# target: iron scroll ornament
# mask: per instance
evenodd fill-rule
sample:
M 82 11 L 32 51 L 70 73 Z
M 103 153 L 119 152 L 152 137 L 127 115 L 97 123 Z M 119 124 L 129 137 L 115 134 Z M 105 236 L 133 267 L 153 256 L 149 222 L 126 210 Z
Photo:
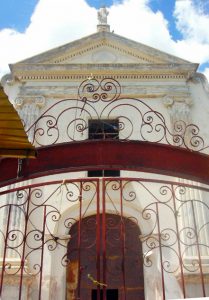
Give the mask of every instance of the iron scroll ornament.
M 208 216 L 209 211 L 208 198 L 209 189 L 187 184 L 143 178 L 119 178 L 115 179 L 107 178 L 103 180 L 103 194 L 100 200 L 101 193 L 99 180 L 82 179 L 39 183 L 15 188 L 11 191 L 5 190 L 2 194 L 10 197 L 2 197 L 0 210 L 5 217 L 5 224 L 12 224 L 1 228 L 0 235 L 4 253 L 2 263 L 2 272 L 0 278 L 0 293 L 3 293 L 4 279 L 9 275 L 11 280 L 15 280 L 17 273 L 21 280 L 26 275 L 32 280 L 36 279 L 36 286 L 31 285 L 30 290 L 37 289 L 41 294 L 42 286 L 42 278 L 44 274 L 44 254 L 47 250 L 50 255 L 56 255 L 56 262 L 65 268 L 72 261 L 68 260 L 75 254 L 69 252 L 66 240 L 62 233 L 70 233 L 70 238 L 75 239 L 75 252 L 77 245 L 78 237 L 71 229 L 80 219 L 80 235 L 85 249 L 95 249 L 96 243 L 101 240 L 96 238 L 96 234 L 91 236 L 88 234 L 91 229 L 96 230 L 96 221 L 83 223 L 83 219 L 91 215 L 92 208 L 99 204 L 101 199 L 104 205 L 105 213 L 112 212 L 105 220 L 105 229 L 106 235 L 111 234 L 111 239 L 107 239 L 106 246 L 112 248 L 122 245 L 124 229 L 127 222 L 131 221 L 130 223 L 139 228 L 147 228 L 146 232 L 140 236 L 143 247 L 143 260 L 144 268 L 154 281 L 155 274 L 159 274 L 158 279 L 164 277 L 177 278 L 182 290 L 182 295 L 179 299 L 188 298 L 189 294 L 186 282 L 188 275 L 203 279 L 198 292 L 199 297 L 208 295 L 206 288 L 207 268 L 203 269 L 205 255 L 209 253 L 208 241 L 204 238 L 208 236 L 209 223 L 204 217 L 200 219 L 197 213 L 202 211 L 204 216 Z M 70 205 L 80 208 L 79 218 L 75 217 L 73 211 L 64 215 L 61 208 Z M 12 254 L 17 260 L 22 262 L 14 268 L 13 262 L 6 259 L 8 254 Z M 107 258 L 107 265 L 106 271 L 109 277 L 113 261 Z M 104 223 L 100 221 L 101 209 L 98 205 L 96 212 L 100 226 Z M 203 191 L 207 194 L 204 201 L 198 191 Z M 20 296 L 24 286 L 21 282 L 18 288 Z M 115 273 L 122 269 L 120 264 L 116 264 Z M 139 203 L 136 191 L 143 196 Z M 131 239 L 131 235 L 126 232 L 125 239 Z M 113 272 L 111 280 L 119 278 Z M 85 272 L 88 274 L 86 269 L 81 269 L 81 275 Z M 170 221 L 164 222 L 165 214 Z M 116 223 L 112 216 L 118 216 Z M 127 215 L 127 206 L 131 209 Z M 34 221 L 39 215 L 38 223 Z M 135 245 L 131 251 L 135 252 Z M 167 284 L 163 278 L 162 283 Z M 120 232 L 116 229 L 120 227 Z
M 121 140 L 135 140 L 166 144 L 185 148 L 192 151 L 201 152 L 209 148 L 205 144 L 203 137 L 200 136 L 200 130 L 198 126 L 194 124 L 188 124 L 181 120 L 176 121 L 171 128 L 163 114 L 153 108 L 141 99 L 129 97 L 124 97 L 121 92 L 122 88 L 119 82 L 112 78 L 105 78 L 100 81 L 95 78 L 89 78 L 81 83 L 78 89 L 78 94 L 77 99 L 69 98 L 61 100 L 51 105 L 26 131 L 31 138 L 31 142 L 38 147 L 66 142 L 80 141 L 88 139 L 88 121 L 93 119 L 106 120 L 116 118 L 119 120 L 118 134 Z

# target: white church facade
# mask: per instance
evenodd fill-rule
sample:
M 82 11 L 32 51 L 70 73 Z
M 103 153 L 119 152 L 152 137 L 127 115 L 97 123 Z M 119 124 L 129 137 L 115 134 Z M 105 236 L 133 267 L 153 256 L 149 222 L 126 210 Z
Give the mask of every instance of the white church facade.
M 1 250 L 0 296 L 2 300 L 23 299 L 96 300 L 161 300 L 209 297 L 209 166 L 209 85 L 203 74 L 197 73 L 198 65 L 130 40 L 111 32 L 107 20 L 107 12 L 104 7 L 98 15 L 99 22 L 96 33 L 12 65 L 10 74 L 3 77 L 2 82 L 5 91 L 22 119 L 30 141 L 37 148 L 37 159 L 30 160 L 1 159 L 0 192 L 0 240 Z

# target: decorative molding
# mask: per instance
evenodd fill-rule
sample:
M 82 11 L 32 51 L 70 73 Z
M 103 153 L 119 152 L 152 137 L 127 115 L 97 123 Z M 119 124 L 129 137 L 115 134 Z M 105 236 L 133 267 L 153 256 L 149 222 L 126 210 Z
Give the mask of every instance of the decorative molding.
M 199 272 L 191 274 L 191 271 L 189 274 L 189 272 L 187 273 L 184 269 L 184 279 L 185 283 L 189 284 L 190 283 L 198 285 L 198 284 L 202 284 L 201 277 Z M 209 275 L 207 270 L 207 273 L 204 273 L 204 284 L 208 284 L 209 282 Z M 177 277 L 177 279 L 180 283 L 181 281 L 181 274 L 180 274 Z M 197 298 L 197 300 L 200 299 L 204 299 L 204 298 Z M 206 299 L 208 298 L 205 298 L 205 300 Z M 188 265 L 187 267 L 189 267 Z
M 22 262 L 20 258 L 12 258 L 8 257 L 10 258 L 6 258 L 4 262 L 2 258 L 0 260 L 0 271 L 4 265 L 5 270 L 5 276 L 16 276 L 20 275 L 21 272 Z M 29 272 L 29 270 L 28 261 L 26 260 L 24 261 L 23 276 L 26 276 L 33 275 L 33 274 Z
M 41 96 L 36 95 L 38 96 L 20 96 L 16 98 L 14 102 L 14 106 L 16 109 L 21 119 L 23 124 L 26 129 L 30 127 L 37 119 L 39 116 L 41 108 L 43 108 L 44 107 L 46 102 L 45 97 L 40 95 Z M 28 136 L 29 141 L 32 141 L 33 137 L 33 132 L 32 130 Z
M 115 79 L 119 80 L 123 79 L 132 80 L 146 80 L 144 81 L 150 80 L 154 81 L 165 80 L 184 80 L 186 79 L 186 75 L 180 74 L 168 74 L 164 73 L 166 74 L 137 74 L 117 75 L 111 75 L 112 78 Z M 80 80 L 84 80 L 89 76 L 87 72 L 87 74 L 80 75 L 82 74 L 68 75 L 64 75 L 66 74 L 60 75 L 52 75 L 48 74 L 44 75 L 34 75 L 36 74 L 26 75 L 27 74 L 18 75 L 18 79 L 21 81 L 61 81 L 76 80 L 74 81 Z M 95 74 L 95 75 L 97 79 L 102 79 L 110 76 L 108 74 L 98 74 L 100 75 Z
M 165 95 L 163 98 L 163 103 L 167 108 L 171 107 L 176 103 L 184 103 L 189 107 L 191 107 L 193 104 L 192 98 L 187 94 L 177 94 L 175 95 Z
M 170 109 L 171 120 L 172 118 L 173 122 L 180 121 L 185 121 L 183 122 L 188 123 L 190 118 L 190 105 L 189 107 L 186 103 L 180 102 L 174 102 L 174 103 Z
M 72 59 L 76 57 L 79 57 L 83 55 L 96 49 L 97 50 L 99 50 L 99 48 L 106 47 L 108 47 L 117 51 L 120 53 L 131 56 L 138 59 L 143 61 L 147 63 L 162 63 L 162 60 L 151 58 L 147 56 L 140 54 L 135 51 L 129 49 L 131 48 L 119 47 L 118 45 L 108 42 L 105 40 L 101 41 L 101 42 L 88 45 L 87 47 L 83 47 L 82 49 L 79 49 L 67 55 L 66 53 L 65 55 L 58 57 L 60 58 L 52 59 L 45 62 L 48 63 L 52 63 L 56 64 L 63 63 L 68 60 Z
M 34 105 L 39 108 L 41 108 L 45 106 L 46 100 L 44 96 L 27 96 L 23 95 L 25 96 L 19 96 L 15 99 L 14 103 L 14 107 L 17 109 L 22 109 L 24 105 L 29 104 Z
M 174 96 L 166 95 L 162 100 L 162 101 L 164 105 L 168 110 L 170 114 L 172 122 L 173 120 L 173 122 L 180 121 L 178 120 L 184 121 L 187 123 L 190 119 L 190 110 L 193 104 L 191 97 L 180 96 Z
M 11 275 L 5 274 L 4 279 L 4 285 L 14 286 L 15 285 L 19 286 L 20 282 L 20 276 L 21 278 L 20 274 L 12 275 L 13 274 L 9 274 Z M 35 278 L 35 276 L 31 274 L 30 275 L 26 274 L 22 276 L 22 281 L 23 285 L 29 286 L 34 282 Z
M 149 99 L 157 99 L 161 100 L 165 95 L 175 94 L 178 101 L 184 101 L 180 98 L 189 98 L 188 87 L 184 85 L 184 81 L 167 82 L 160 84 L 155 81 L 150 81 L 148 84 L 138 80 L 132 81 L 127 79 L 120 83 L 123 90 L 123 98 L 131 98 Z M 51 82 L 49 86 L 43 82 L 37 82 L 35 86 L 32 82 L 28 82 L 26 87 L 22 91 L 23 95 L 31 95 L 35 96 L 38 92 L 46 98 L 47 104 L 52 101 L 56 101 L 59 99 L 66 99 L 70 97 L 70 99 L 77 99 L 78 94 L 78 87 L 81 81 L 79 80 L 74 81 L 70 80 L 65 82 L 66 81 L 58 82 L 57 81 Z M 98 76 L 94 77 L 98 79 Z
M 170 96 L 167 95 L 163 97 L 163 100 L 162 100 L 165 107 L 168 108 L 172 107 L 172 106 L 174 103 L 174 98 Z

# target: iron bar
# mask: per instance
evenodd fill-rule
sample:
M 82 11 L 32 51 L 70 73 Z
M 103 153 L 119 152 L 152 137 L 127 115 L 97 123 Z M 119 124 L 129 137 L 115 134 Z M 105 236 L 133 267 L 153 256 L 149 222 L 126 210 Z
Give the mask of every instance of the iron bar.
M 6 231 L 4 243 L 4 249 L 3 253 L 2 268 L 1 274 L 0 291 L 0 297 L 2 297 L 3 281 L 4 280 L 5 268 L 6 255 L 7 249 L 7 242 L 9 234 L 10 223 L 11 221 L 10 216 L 11 218 L 11 211 L 12 207 L 10 204 L 9 207 L 7 222 Z
M 196 243 L 198 255 L 198 260 L 200 271 L 200 275 L 202 287 L 203 297 L 206 297 L 206 294 L 204 281 L 202 265 L 201 255 L 199 245 L 199 240 L 197 232 L 197 227 L 195 213 L 193 200 L 191 200 L 192 207 L 192 211 L 194 223 L 194 230 L 196 239 Z
M 43 214 L 43 225 L 41 235 L 42 233 L 42 239 L 41 256 L 40 269 L 40 273 L 39 290 L 39 300 L 41 300 L 42 290 L 42 281 L 43 273 L 43 269 L 44 263 L 43 265 L 44 259 L 44 252 L 45 238 L 45 234 L 46 218 L 46 205 L 44 205 Z
M 28 221 L 29 209 L 31 193 L 31 189 L 29 189 L 28 194 L 27 200 L 26 200 L 25 204 L 27 207 L 26 211 L 25 212 L 25 225 L 23 239 L 23 246 L 21 262 L 20 282 L 19 289 L 19 300 L 21 300 L 22 293 L 23 275 L 25 263 L 25 259 L 26 243 L 27 234 L 28 226 Z
M 83 188 L 83 183 L 81 180 L 80 184 L 79 193 L 79 211 L 78 228 L 78 262 L 78 278 L 77 295 L 77 299 L 80 300 L 81 278 L 82 267 L 81 266 L 81 237 L 82 231 L 81 233 L 82 227 L 82 206 Z
M 123 284 L 123 288 L 124 298 L 122 299 L 126 300 L 126 278 L 125 261 L 125 229 L 123 213 L 123 191 L 122 180 L 120 180 L 120 215 L 120 232 L 121 242 L 122 260 L 122 270 Z
M 105 204 L 106 199 L 105 194 L 106 196 L 106 182 L 104 178 L 102 178 L 102 247 L 103 265 L 103 283 L 106 285 L 103 285 L 103 300 L 106 300 L 106 286 L 107 282 L 106 273 L 106 242 L 107 244 L 106 237 L 106 202 Z
M 96 265 L 97 271 L 96 269 L 97 277 L 97 282 L 100 282 L 100 261 L 101 243 L 101 230 L 100 225 L 101 227 L 100 214 L 100 182 L 98 181 L 96 181 L 97 187 L 96 185 L 97 199 L 96 217 Z M 97 300 L 100 300 L 100 285 L 97 285 Z
M 182 258 L 181 247 L 179 233 L 178 216 L 178 211 L 176 206 L 175 195 L 174 188 L 172 184 L 171 186 L 172 190 L 172 194 L 174 209 L 175 222 L 176 228 L 177 239 L 178 247 L 179 261 L 181 276 L 181 281 L 182 283 L 183 295 L 185 299 L 186 297 L 185 283 L 184 279 L 183 262 Z
M 164 275 L 163 260 L 162 251 L 161 234 L 160 224 L 159 215 L 159 203 L 156 203 L 156 210 L 157 226 L 158 233 L 159 245 L 160 262 L 161 270 L 161 276 L 162 288 L 163 300 L 167 299 L 165 297 L 165 284 Z

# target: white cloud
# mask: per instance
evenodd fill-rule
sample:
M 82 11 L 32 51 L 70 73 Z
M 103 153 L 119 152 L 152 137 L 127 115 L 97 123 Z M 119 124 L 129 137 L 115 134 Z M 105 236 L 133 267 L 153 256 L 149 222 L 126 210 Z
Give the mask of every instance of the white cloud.
M 168 22 L 159 11 L 155 13 L 149 8 L 149 1 L 143 0 L 142 1 L 136 0 L 127 0 L 122 4 L 113 6 L 110 10 L 110 22 L 117 33 L 121 34 L 138 41 L 187 60 L 193 62 L 203 64 L 201 63 L 209 62 L 209 16 L 204 14 L 200 4 L 198 7 L 193 4 L 191 0 L 176 0 L 175 9 L 174 15 L 176 19 L 177 26 L 183 37 L 183 39 L 178 41 L 174 41 L 169 33 Z
M 93 8 L 87 5 L 87 3 L 83 0 L 40 0 L 31 19 L 31 24 L 27 30 L 26 34 L 38 39 L 40 34 L 46 38 L 45 44 L 49 46 L 56 46 L 63 42 L 67 42 L 70 40 L 79 38 L 85 35 L 90 34 L 95 31 L 97 21 L 96 18 L 96 9 Z
M 8 64 L 16 62 L 39 53 L 81 37 L 92 33 L 95 31 L 97 20 L 97 13 L 95 9 L 86 4 L 85 0 L 39 0 L 39 1 L 31 18 L 30 24 L 24 33 L 19 32 L 11 29 L 5 29 L 0 31 L 0 43 L 1 47 L 0 58 L 0 76 L 9 71 Z
M 173 46 L 173 53 L 174 53 L 178 56 L 184 59 L 192 62 L 199 63 L 201 64 L 206 62 L 209 61 L 209 44 L 202 44 L 197 42 L 197 41 L 191 39 L 189 40 L 183 40 L 175 42 Z
M 22 53 L 26 50 L 22 50 L 25 48 L 24 45 L 25 38 L 24 34 L 19 33 L 14 30 L 10 29 L 5 29 L 1 31 L 0 32 L 0 43 L 1 47 L 0 58 L 0 75 L 4 73 L 4 72 L 8 70 L 8 64 L 17 60 L 21 57 L 21 51 Z
M 183 39 L 178 41 L 174 41 L 169 33 L 168 22 L 160 11 L 154 12 L 150 9 L 149 4 L 150 0 L 125 0 L 121 1 L 117 1 L 109 9 L 110 14 L 108 20 L 112 30 L 114 29 L 115 33 L 151 46 L 161 50 L 194 62 L 204 63 L 209 62 L 209 16 L 204 13 L 200 6 L 195 5 L 191 0 L 176 0 L 175 11 L 174 15 L 176 19 L 178 30 L 182 33 Z M 0 76 L 9 71 L 7 65 L 34 55 L 52 48 L 93 33 L 96 31 L 97 19 L 97 13 L 95 8 L 91 7 L 83 0 L 39 0 L 31 19 L 30 24 L 24 33 L 20 33 L 10 29 L 5 29 L 0 32 L 0 45 L 2 45 L 0 59 Z
M 205 44 L 209 44 L 209 35 L 208 31 L 209 25 L 209 15 L 204 14 L 204 11 L 202 7 L 201 2 L 199 2 L 199 5 L 193 1 L 191 0 L 183 0 L 179 1 L 176 1 L 175 9 L 175 13 L 174 14 L 177 20 L 176 25 L 178 29 L 182 34 L 185 40 L 194 40 L 197 42 Z
M 154 13 L 148 6 L 149 2 L 148 0 L 126 0 L 121 4 L 115 5 L 110 8 L 110 14 L 109 21 L 116 34 L 122 35 L 157 48 L 160 49 L 164 49 L 168 43 L 172 45 L 171 37 L 168 30 L 168 23 L 163 16 L 161 12 Z
M 180 57 L 187 59 L 191 61 L 200 63 L 200 64 L 209 62 L 209 15 L 204 12 L 204 6 L 201 1 L 191 0 L 176 0 L 174 15 L 176 19 L 176 25 L 177 29 L 182 33 L 183 39 L 177 42 L 174 48 L 177 54 L 182 56 Z M 209 80 L 209 73 L 205 70 L 204 72 Z

